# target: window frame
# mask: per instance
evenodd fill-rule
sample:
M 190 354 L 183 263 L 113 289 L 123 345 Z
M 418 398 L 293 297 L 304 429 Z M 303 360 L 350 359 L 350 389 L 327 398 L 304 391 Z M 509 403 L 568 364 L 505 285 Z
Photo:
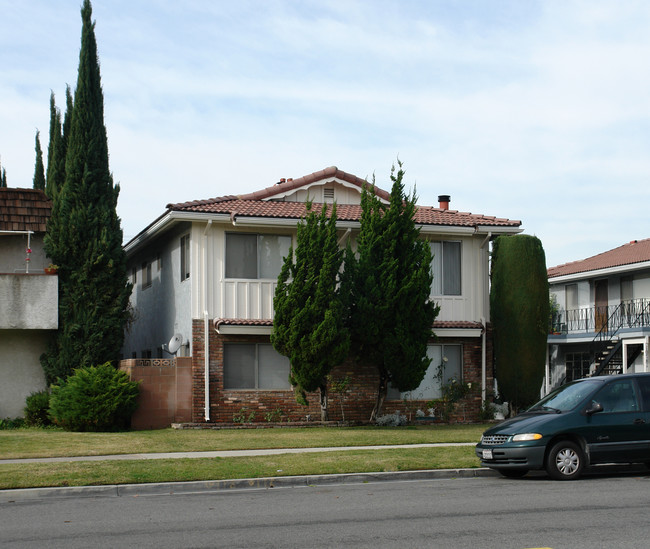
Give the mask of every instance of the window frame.
M 191 271 L 190 266 L 191 265 L 190 261 L 191 257 L 190 248 L 190 234 L 188 233 L 181 236 L 180 239 L 180 281 L 182 282 L 190 278 Z
M 291 391 L 291 386 L 289 382 L 290 366 L 288 358 L 276 352 L 271 343 L 249 342 L 224 342 L 223 347 L 223 386 L 224 390 L 235 391 Z M 230 350 L 238 347 L 254 347 L 254 353 L 253 373 L 254 377 L 254 386 L 235 387 L 228 384 L 228 380 L 229 376 L 227 372 L 228 366 L 227 362 Z M 261 377 L 260 374 L 261 368 L 272 367 L 272 365 L 260 367 L 260 347 L 269 348 L 285 361 L 287 367 L 286 386 L 282 387 L 260 387 L 260 381 Z
M 433 277 L 433 282 L 430 294 L 433 297 L 455 297 L 463 295 L 463 283 L 462 278 L 463 268 L 462 266 L 463 244 L 462 240 L 430 240 L 429 244 L 432 256 L 431 269 Z M 454 258 L 445 259 L 445 256 L 451 253 L 449 246 L 451 245 L 457 246 L 458 254 L 458 262 L 457 267 L 458 273 L 457 280 L 451 282 L 447 285 L 446 280 L 450 275 L 449 271 L 452 267 L 447 263 Z M 448 287 L 453 282 L 457 282 L 458 289 L 457 293 Z M 440 254 L 434 254 L 433 246 L 439 244 L 440 246 Z M 440 280 L 440 293 L 436 292 L 437 280 Z M 435 270 L 438 261 L 440 273 L 436 273 Z M 437 262 L 436 258 L 439 256 L 441 256 Z M 448 252 L 444 251 L 447 246 Z
M 152 271 L 152 261 L 146 261 L 142 263 L 142 273 L 141 288 L 144 290 L 150 288 L 152 285 L 152 278 L 153 280 Z
M 260 241 L 264 238 L 268 238 L 287 239 L 288 245 L 286 249 L 287 255 L 293 243 L 293 236 L 279 233 L 238 232 L 230 231 L 226 231 L 224 239 L 224 278 L 228 280 L 249 280 L 253 281 L 270 280 L 276 280 L 280 273 L 284 260 L 285 255 L 281 255 L 277 267 L 277 273 L 265 277 L 261 276 L 263 271 L 262 258 L 260 252 Z M 255 277 L 247 276 L 250 273 L 245 273 L 244 276 L 234 276 L 230 267 L 232 259 L 229 259 L 229 238 L 233 237 L 240 238 L 254 238 L 255 246 Z M 282 247 L 278 240 L 278 248 Z M 245 264 L 245 267 L 250 268 L 250 265 Z

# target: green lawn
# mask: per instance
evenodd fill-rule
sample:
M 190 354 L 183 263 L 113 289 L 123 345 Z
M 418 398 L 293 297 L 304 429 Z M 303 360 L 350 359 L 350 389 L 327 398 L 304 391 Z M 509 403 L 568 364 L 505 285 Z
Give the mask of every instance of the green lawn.
M 276 448 L 321 447 L 384 445 L 447 442 L 478 442 L 483 431 L 488 427 L 484 424 L 444 425 L 397 427 L 346 427 L 340 428 L 324 427 L 296 428 L 203 430 L 176 430 L 170 429 L 116 433 L 74 433 L 51 429 L 21 429 L 0 431 L 0 459 L 144 453 Z
M 297 475 L 478 467 L 473 447 L 383 449 L 248 457 L 76 462 L 21 464 L 0 464 L 0 489 L 54 486 L 73 486 L 226 479 Z M 272 448 L 358 446 L 453 442 L 476 442 L 487 425 L 444 425 L 392 428 L 381 427 L 252 429 L 242 430 L 165 430 L 116 433 L 71 433 L 55 430 L 24 429 L 0 431 L 0 459 L 136 453 Z

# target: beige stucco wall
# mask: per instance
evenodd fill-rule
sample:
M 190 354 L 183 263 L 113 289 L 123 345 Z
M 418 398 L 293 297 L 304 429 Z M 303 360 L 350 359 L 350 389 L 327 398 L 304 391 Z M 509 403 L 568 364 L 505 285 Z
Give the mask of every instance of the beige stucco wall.
M 0 418 L 9 418 L 22 417 L 26 398 L 30 393 L 46 389 L 45 377 L 39 359 L 40 355 L 46 350 L 48 341 L 54 332 L 43 330 L 0 330 Z
M 54 275 L 30 274 L 0 274 L 0 329 L 44 329 L 58 329 L 58 276 Z

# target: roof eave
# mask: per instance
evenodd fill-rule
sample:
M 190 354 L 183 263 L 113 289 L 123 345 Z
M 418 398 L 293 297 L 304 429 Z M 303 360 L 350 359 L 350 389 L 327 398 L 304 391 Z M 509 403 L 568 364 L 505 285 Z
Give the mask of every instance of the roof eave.
M 601 278 L 617 274 L 628 273 L 632 271 L 638 271 L 650 268 L 650 260 L 637 263 L 633 263 L 617 266 L 593 270 L 589 270 L 552 277 L 549 277 L 549 283 L 552 284 L 575 281 L 590 278 Z

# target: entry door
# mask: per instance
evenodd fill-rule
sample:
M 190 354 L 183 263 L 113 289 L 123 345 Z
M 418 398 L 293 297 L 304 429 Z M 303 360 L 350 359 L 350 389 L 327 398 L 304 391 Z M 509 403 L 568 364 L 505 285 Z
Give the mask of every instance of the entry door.
M 608 307 L 608 280 L 599 280 L 595 282 L 595 331 L 598 332 L 602 329 L 603 331 L 607 331 Z

